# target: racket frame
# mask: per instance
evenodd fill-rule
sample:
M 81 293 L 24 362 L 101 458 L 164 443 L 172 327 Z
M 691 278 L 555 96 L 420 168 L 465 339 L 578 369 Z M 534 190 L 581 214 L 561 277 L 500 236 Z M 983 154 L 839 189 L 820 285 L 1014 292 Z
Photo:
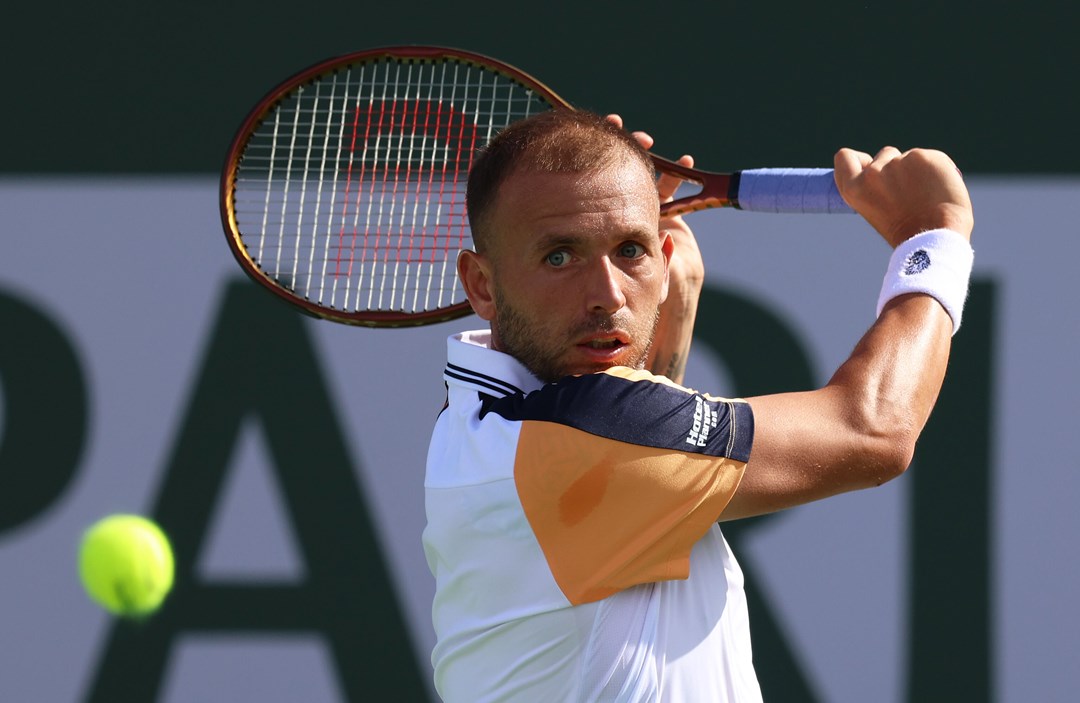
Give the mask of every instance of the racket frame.
M 400 45 L 353 52 L 324 60 L 292 75 L 267 92 L 248 114 L 234 135 L 227 153 L 219 187 L 221 219 L 231 251 L 242 269 L 253 279 L 282 299 L 315 317 L 341 323 L 374 327 L 396 327 L 432 324 L 457 319 L 473 312 L 467 299 L 438 309 L 413 312 L 386 310 L 341 310 L 320 304 L 292 290 L 264 271 L 252 258 L 243 243 L 236 216 L 235 202 L 236 176 L 247 144 L 256 129 L 275 107 L 302 85 L 314 83 L 320 77 L 352 65 L 387 59 L 408 63 L 431 63 L 455 61 L 499 74 L 532 92 L 555 109 L 574 109 L 572 105 L 554 92 L 550 87 L 517 68 L 486 55 L 450 47 L 418 45 Z M 690 168 L 651 153 L 656 172 L 671 174 L 701 187 L 700 191 L 661 205 L 661 217 L 681 215 L 704 209 L 739 206 L 740 172 L 722 173 Z
M 248 276 L 286 302 L 314 317 L 340 323 L 371 327 L 395 327 L 428 325 L 456 319 L 473 313 L 467 298 L 442 308 L 415 312 L 391 310 L 341 310 L 320 304 L 294 291 L 263 270 L 245 247 L 237 219 L 235 199 L 237 176 L 244 152 L 254 132 L 267 116 L 288 96 L 301 86 L 312 84 L 321 77 L 352 65 L 384 60 L 394 60 L 403 63 L 436 63 L 444 61 L 456 61 L 499 74 L 533 92 L 556 109 L 573 109 L 570 105 L 544 84 L 520 70 L 482 54 L 446 47 L 401 45 L 354 52 L 329 58 L 291 75 L 266 93 L 248 113 L 230 142 L 219 184 L 220 215 L 229 246 L 235 259 Z

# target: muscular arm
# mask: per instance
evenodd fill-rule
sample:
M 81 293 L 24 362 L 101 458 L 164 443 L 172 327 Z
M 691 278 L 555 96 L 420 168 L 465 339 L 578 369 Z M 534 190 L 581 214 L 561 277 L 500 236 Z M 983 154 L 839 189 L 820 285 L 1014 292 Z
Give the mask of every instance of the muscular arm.
M 953 323 L 936 301 L 924 295 L 909 295 L 893 300 L 825 387 L 811 392 L 772 395 L 748 399 L 755 412 L 755 443 L 741 486 L 723 513 L 724 520 L 771 512 L 852 490 L 877 486 L 901 474 L 911 461 L 915 443 L 930 414 L 942 382 L 948 358 Z
M 772 395 L 749 399 L 755 413 L 755 443 L 740 487 L 721 517 L 726 520 L 774 511 L 852 490 L 879 485 L 901 474 L 911 461 L 915 444 L 934 406 L 946 371 L 953 328 L 949 316 L 935 299 L 919 293 L 894 298 L 823 389 L 808 392 Z M 837 183 L 846 200 L 893 246 L 924 230 L 945 227 L 969 237 L 973 223 L 967 192 L 953 163 L 941 152 L 915 151 L 903 154 L 887 148 L 874 157 L 844 149 L 836 156 Z
M 704 264 L 693 233 L 680 216 L 661 220 L 659 224 L 663 236 L 665 232 L 673 238 L 674 252 L 669 263 L 669 292 L 659 311 L 658 324 L 646 367 L 652 373 L 664 376 L 678 383 L 682 384 L 691 345 L 701 291 L 704 281 Z M 671 201 L 683 180 L 675 176 L 663 173 L 657 181 L 658 195 L 661 203 Z M 647 132 L 635 131 L 633 135 L 645 149 L 651 149 L 654 144 L 653 138 Z M 692 156 L 684 155 L 676 163 L 692 168 L 694 164 Z M 620 115 L 610 114 L 606 118 L 621 128 L 624 124 Z
M 687 360 L 689 355 L 700 296 L 704 280 L 704 267 L 694 236 L 681 218 L 671 218 L 661 222 L 662 229 L 670 234 L 674 241 L 674 250 L 669 266 L 669 286 L 668 295 L 661 307 L 656 333 L 648 364 L 649 370 L 653 373 L 666 376 L 677 383 L 683 383 Z
M 666 376 L 677 383 L 683 383 L 704 277 L 704 264 L 694 235 L 681 217 L 672 217 L 660 221 L 661 232 L 665 232 L 673 238 L 674 248 L 668 269 L 669 275 L 668 296 L 660 308 L 657 328 L 648 363 L 649 370 L 653 373 Z M 670 201 L 681 182 L 678 178 L 664 174 L 657 182 L 661 202 Z M 693 158 L 687 155 L 677 161 L 682 165 L 693 167 Z

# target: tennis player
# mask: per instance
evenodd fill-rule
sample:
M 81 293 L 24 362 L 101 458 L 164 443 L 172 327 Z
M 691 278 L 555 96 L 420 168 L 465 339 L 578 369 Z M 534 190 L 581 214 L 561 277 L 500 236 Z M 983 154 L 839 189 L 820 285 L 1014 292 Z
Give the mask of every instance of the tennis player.
M 437 585 L 432 614 L 438 641 L 432 655 L 437 690 L 446 701 L 760 701 L 761 695 L 753 664 L 742 572 L 716 523 L 770 512 L 887 481 L 904 472 L 941 387 L 953 334 L 959 326 L 971 267 L 972 208 L 963 180 L 952 161 L 939 151 L 884 148 L 874 156 L 844 148 L 834 158 L 840 194 L 895 249 L 885 274 L 877 319 L 828 383 L 819 390 L 744 399 L 718 398 L 680 385 L 705 271 L 691 231 L 681 219 L 660 220 L 659 202 L 675 193 L 677 179 L 654 176 L 647 134 L 625 132 L 618 118 L 558 109 L 517 123 L 497 136 L 473 165 L 468 188 L 468 209 L 476 250 L 460 254 L 458 267 L 473 309 L 490 327 L 448 339 L 447 402 L 435 425 L 427 463 L 425 552 Z M 741 344 L 753 344 L 752 331 L 732 329 L 729 336 Z

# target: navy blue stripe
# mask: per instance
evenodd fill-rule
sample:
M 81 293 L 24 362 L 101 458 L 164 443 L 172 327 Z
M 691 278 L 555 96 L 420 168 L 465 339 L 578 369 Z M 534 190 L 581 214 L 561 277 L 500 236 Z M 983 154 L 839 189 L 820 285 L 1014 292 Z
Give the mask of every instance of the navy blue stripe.
M 730 406 L 735 414 L 731 425 L 736 428 L 736 433 L 733 438 L 731 451 L 729 457 L 745 463 L 749 460 L 752 448 L 755 425 L 752 407 L 747 402 L 732 402 Z
M 454 378 L 462 380 L 471 380 L 481 385 L 508 393 L 523 393 L 523 390 L 498 378 L 484 374 L 479 373 L 453 364 L 447 363 L 446 368 L 448 371 L 446 373 Z M 449 369 L 457 371 L 457 375 L 450 373 Z
M 726 457 L 744 462 L 748 462 L 754 429 L 751 407 L 745 403 L 709 400 L 705 396 L 651 381 L 632 381 L 612 375 L 600 373 L 564 379 L 525 396 L 514 395 L 492 400 L 484 409 L 513 421 L 539 421 L 559 423 L 602 437 L 644 446 Z
M 487 388 L 504 396 L 507 392 L 504 387 L 489 383 L 474 377 L 455 373 L 445 368 L 444 375 L 457 380 L 465 382 L 470 384 Z

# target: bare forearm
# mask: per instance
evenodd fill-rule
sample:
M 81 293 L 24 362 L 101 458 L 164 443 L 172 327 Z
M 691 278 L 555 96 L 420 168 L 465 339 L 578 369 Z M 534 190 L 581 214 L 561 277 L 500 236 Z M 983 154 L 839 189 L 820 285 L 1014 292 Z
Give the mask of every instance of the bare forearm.
M 946 308 L 952 309 L 958 326 L 971 262 L 968 244 L 974 223 L 970 199 L 958 168 L 945 153 L 917 148 L 906 152 L 887 146 L 874 156 L 849 149 L 840 149 L 834 159 L 836 183 L 844 199 L 901 255 L 887 271 L 881 300 L 886 300 L 877 320 L 822 390 L 750 398 L 755 418 L 754 445 L 741 485 L 722 517 L 728 519 L 774 511 L 856 489 L 879 485 L 905 471 L 940 391 L 947 366 L 954 324 Z M 931 265 L 933 273 L 914 281 L 903 277 L 923 274 Z M 903 248 L 909 243 L 922 248 L 910 252 Z
M 897 464 L 901 471 L 909 464 L 916 440 L 928 420 L 944 379 L 951 345 L 952 321 L 938 302 L 927 295 L 906 295 L 893 300 L 885 307 L 879 320 L 857 345 L 852 355 L 836 372 L 828 385 L 841 391 L 850 408 L 852 428 L 868 437 L 881 437 L 898 446 Z
M 652 373 L 665 376 L 677 383 L 683 384 L 686 369 L 686 365 L 692 342 L 698 304 L 699 293 L 677 299 L 669 298 L 662 309 L 648 364 L 648 368 Z
M 936 300 L 924 295 L 908 295 L 892 301 L 824 388 L 810 392 L 781 394 L 749 399 L 755 414 L 755 442 L 743 482 L 722 518 L 726 520 L 776 511 L 848 491 L 879 485 L 901 474 L 909 465 L 917 438 L 928 419 L 943 382 L 951 342 L 952 322 Z

